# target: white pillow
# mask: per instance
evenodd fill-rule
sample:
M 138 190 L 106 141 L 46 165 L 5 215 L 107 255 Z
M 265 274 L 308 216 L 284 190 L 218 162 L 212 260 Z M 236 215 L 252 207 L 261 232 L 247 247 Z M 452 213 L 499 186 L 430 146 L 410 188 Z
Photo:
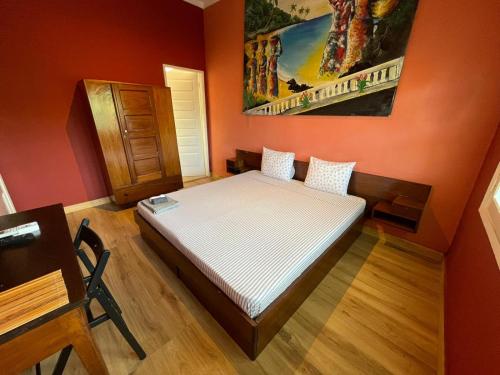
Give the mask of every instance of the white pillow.
M 261 167 L 261 171 L 264 175 L 275 178 L 288 181 L 292 178 L 295 172 L 293 165 L 295 154 L 291 152 L 280 152 L 269 149 L 264 146 L 263 151 Z
M 356 162 L 347 162 L 343 163 L 337 162 L 331 162 L 311 157 L 306 178 L 304 184 L 306 186 L 318 190 L 337 194 L 342 196 L 346 196 L 351 174 Z

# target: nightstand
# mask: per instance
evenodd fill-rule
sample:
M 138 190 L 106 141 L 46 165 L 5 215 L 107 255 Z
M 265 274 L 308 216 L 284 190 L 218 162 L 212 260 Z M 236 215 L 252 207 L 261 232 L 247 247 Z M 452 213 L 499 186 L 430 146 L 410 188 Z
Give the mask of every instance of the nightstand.
M 229 173 L 234 174 L 238 174 L 246 172 L 252 169 L 244 167 L 244 164 L 237 161 L 236 158 L 226 159 L 226 171 Z
M 425 205 L 426 204 L 403 196 L 397 196 L 392 202 L 383 200 L 376 203 L 372 210 L 371 217 L 389 225 L 411 232 L 416 233 L 418 229 Z

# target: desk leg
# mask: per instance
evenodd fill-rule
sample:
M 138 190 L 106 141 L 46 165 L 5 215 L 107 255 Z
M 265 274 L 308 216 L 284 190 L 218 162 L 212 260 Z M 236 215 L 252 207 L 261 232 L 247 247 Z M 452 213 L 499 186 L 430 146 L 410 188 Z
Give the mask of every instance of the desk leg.
M 108 371 L 102 357 L 93 340 L 83 308 L 76 308 L 20 335 L 0 345 L 0 374 L 18 374 L 71 344 L 74 347 L 88 373 L 94 375 L 107 375 Z
M 74 333 L 71 338 L 71 342 L 81 361 L 89 374 L 98 374 L 107 375 L 108 371 L 101 354 L 93 340 L 83 308 L 75 310 L 76 313 L 70 321 L 67 323 L 73 326 L 69 329 Z

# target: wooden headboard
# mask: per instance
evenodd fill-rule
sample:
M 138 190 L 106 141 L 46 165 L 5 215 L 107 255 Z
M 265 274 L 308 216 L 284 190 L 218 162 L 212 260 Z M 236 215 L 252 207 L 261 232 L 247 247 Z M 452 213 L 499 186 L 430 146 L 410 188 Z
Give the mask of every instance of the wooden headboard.
M 419 203 L 424 207 L 428 200 L 431 190 L 431 186 L 423 184 L 359 172 L 354 171 L 351 178 L 348 190 L 349 194 L 364 198 L 367 202 L 367 213 L 370 213 L 374 205 L 380 201 L 385 201 L 392 202 L 398 197 L 403 197 Z M 261 164 L 262 154 L 243 150 L 236 149 L 235 166 L 241 171 L 256 170 L 260 170 Z M 306 177 L 309 163 L 307 162 L 295 160 L 294 163 L 295 172 L 294 179 L 304 181 Z

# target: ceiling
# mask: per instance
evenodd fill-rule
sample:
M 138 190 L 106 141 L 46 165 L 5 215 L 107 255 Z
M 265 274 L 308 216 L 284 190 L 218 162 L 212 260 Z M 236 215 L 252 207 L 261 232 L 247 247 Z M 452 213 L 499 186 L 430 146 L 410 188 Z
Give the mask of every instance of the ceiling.
M 204 9 L 211 5 L 215 3 L 220 0 L 184 0 L 184 1 L 196 6 L 200 7 L 200 8 Z

